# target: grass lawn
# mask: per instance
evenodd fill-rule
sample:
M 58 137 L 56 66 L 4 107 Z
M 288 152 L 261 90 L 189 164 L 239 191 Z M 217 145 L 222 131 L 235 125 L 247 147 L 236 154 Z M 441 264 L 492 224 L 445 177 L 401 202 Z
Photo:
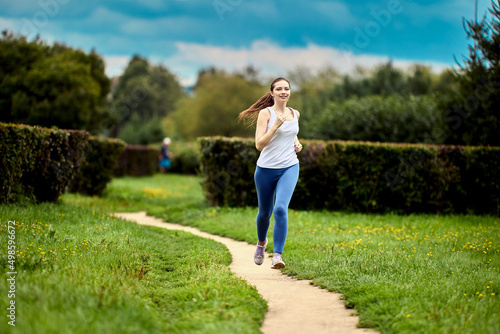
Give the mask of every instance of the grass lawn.
M 347 306 L 354 308 L 359 315 L 361 326 L 376 328 L 383 333 L 500 333 L 500 226 L 498 217 L 466 215 L 384 215 L 290 210 L 288 239 L 283 257 L 287 265 L 285 272 L 292 276 L 310 279 L 324 288 L 344 294 Z M 113 180 L 102 199 L 66 194 L 64 201 L 103 210 L 120 211 L 144 210 L 151 214 L 169 221 L 198 227 L 204 231 L 256 243 L 255 220 L 256 208 L 214 208 L 205 206 L 199 178 L 193 176 L 171 175 L 158 175 L 147 178 L 123 178 Z
M 142 226 L 115 218 L 96 208 L 92 209 L 67 203 L 32 205 L 0 205 L 1 280 L 0 297 L 3 310 L 0 333 L 246 333 L 258 333 L 267 307 L 265 302 L 254 289 L 229 271 L 231 257 L 227 249 L 219 243 L 182 232 Z M 15 301 L 15 327 L 11 326 L 7 308 L 11 301 Z M 15 246 L 16 255 L 14 260 L 8 258 L 9 234 L 11 246 Z M 15 229 L 9 229 L 8 221 L 16 220 Z M 6 279 L 15 276 L 13 289 Z

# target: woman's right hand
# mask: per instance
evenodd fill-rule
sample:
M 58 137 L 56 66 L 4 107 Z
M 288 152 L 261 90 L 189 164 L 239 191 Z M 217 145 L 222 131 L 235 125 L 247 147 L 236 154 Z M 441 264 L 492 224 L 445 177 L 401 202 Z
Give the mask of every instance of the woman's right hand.
M 279 128 L 286 120 L 286 116 L 283 114 L 279 115 L 277 115 L 277 117 L 273 125 L 277 128 Z

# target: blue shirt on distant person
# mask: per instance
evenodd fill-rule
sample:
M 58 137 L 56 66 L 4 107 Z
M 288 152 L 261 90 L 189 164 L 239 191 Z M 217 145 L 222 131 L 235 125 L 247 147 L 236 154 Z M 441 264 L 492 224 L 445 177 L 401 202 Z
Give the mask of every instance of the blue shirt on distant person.
M 161 149 L 161 157 L 159 163 L 159 167 L 167 169 L 171 167 L 171 163 L 169 151 L 169 147 L 171 143 L 170 137 L 169 139 L 168 137 L 164 139 L 162 148 Z

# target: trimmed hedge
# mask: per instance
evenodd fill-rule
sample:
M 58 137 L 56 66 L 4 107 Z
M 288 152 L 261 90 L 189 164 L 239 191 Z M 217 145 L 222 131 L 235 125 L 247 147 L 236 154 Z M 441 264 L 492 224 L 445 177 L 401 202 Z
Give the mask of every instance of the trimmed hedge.
M 158 149 L 147 146 L 139 145 L 126 145 L 126 146 L 122 153 L 118 159 L 118 165 L 114 172 L 114 176 L 146 176 L 155 174 L 159 169 L 158 164 L 160 152 Z
M 173 155 L 171 159 L 171 167 L 169 170 L 170 173 L 188 174 L 197 174 L 199 170 L 200 161 L 200 157 L 199 148 L 196 142 L 183 142 L 175 141 L 171 148 Z
M 87 149 L 85 153 L 85 161 L 82 166 L 79 174 L 72 182 L 70 186 L 70 191 L 81 193 L 87 195 L 96 195 L 100 196 L 106 187 L 107 183 L 112 179 L 113 174 L 118 162 L 118 158 L 124 150 L 126 145 L 122 140 L 96 137 L 92 136 L 89 140 Z
M 33 196 L 39 201 L 56 201 L 65 190 L 76 173 L 78 173 L 83 160 L 89 134 L 85 131 L 75 130 L 57 130 L 39 127 L 0 123 L 0 188 L 1 194 L 0 203 L 14 202 L 22 195 Z
M 303 140 L 304 150 L 298 154 L 301 166 L 299 180 L 290 207 L 298 209 L 319 209 L 367 212 L 394 212 L 463 213 L 469 212 L 499 215 L 500 209 L 500 147 L 471 147 L 359 142 Z M 253 175 L 259 152 L 255 149 L 253 139 L 216 137 L 199 138 L 201 155 L 201 172 L 205 195 L 210 205 L 225 206 L 257 206 L 257 201 Z
M 254 183 L 253 174 L 255 170 L 255 166 L 259 153 L 255 148 L 253 141 L 239 138 L 213 137 L 204 137 L 198 139 L 200 146 L 200 172 L 203 178 L 202 184 L 205 196 L 211 206 L 244 206 L 248 205 L 253 206 L 257 205 L 257 197 Z
M 114 175 L 119 177 L 126 176 L 147 176 L 155 174 L 159 171 L 158 163 L 161 152 L 161 144 L 153 146 L 139 145 L 127 145 L 125 149 L 118 159 L 118 165 L 114 171 Z M 169 173 L 192 174 L 197 174 L 200 162 L 200 156 L 198 147 L 189 142 L 185 143 L 176 141 L 171 147 L 173 155 L 171 159 L 171 166 Z

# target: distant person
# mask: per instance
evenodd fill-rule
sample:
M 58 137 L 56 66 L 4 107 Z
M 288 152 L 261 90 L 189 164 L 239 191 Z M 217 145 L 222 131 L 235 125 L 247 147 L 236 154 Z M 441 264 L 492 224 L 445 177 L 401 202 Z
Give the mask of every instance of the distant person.
M 283 78 L 277 78 L 271 83 L 270 91 L 257 101 L 249 108 L 240 113 L 239 120 L 248 119 L 252 122 L 256 122 L 255 143 L 257 150 L 261 151 L 257 164 L 254 176 L 258 199 L 258 211 L 256 219 L 258 242 L 253 261 L 260 266 L 264 261 L 265 249 L 268 243 L 267 234 L 270 224 L 270 219 L 273 212 L 275 221 L 273 233 L 274 254 L 272 260 L 272 269 L 280 269 L 286 267 L 282 257 L 288 229 L 288 207 L 298 180 L 299 172 L 299 162 L 296 154 L 303 149 L 297 137 L 299 129 L 298 122 L 300 115 L 298 111 L 286 106 L 291 94 L 291 89 L 289 81 Z
M 165 173 L 171 166 L 171 159 L 170 161 L 171 155 L 171 151 L 170 153 L 169 148 L 171 144 L 171 139 L 167 137 L 163 139 L 163 143 L 161 149 L 161 153 L 159 159 L 159 163 L 160 171 L 161 173 Z

